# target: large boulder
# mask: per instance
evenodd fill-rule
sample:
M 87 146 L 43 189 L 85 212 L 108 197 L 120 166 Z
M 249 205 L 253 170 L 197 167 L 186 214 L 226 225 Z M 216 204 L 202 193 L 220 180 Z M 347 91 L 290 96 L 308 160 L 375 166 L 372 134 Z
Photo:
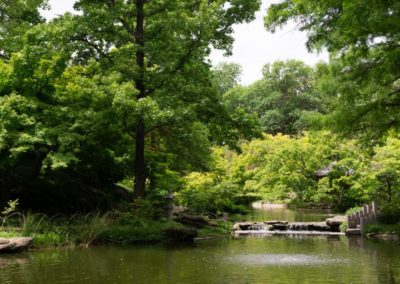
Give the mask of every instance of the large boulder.
M 336 231 L 339 232 L 340 230 L 340 226 L 346 221 L 347 217 L 345 216 L 334 216 L 336 217 L 326 219 L 326 224 L 330 227 L 332 231 Z
M 7 238 L 9 239 L 4 238 L 0 238 L 0 253 L 13 253 L 22 251 L 28 248 L 29 248 L 33 241 L 33 237 L 17 237 L 13 238 Z
M 334 216 L 336 217 L 326 219 L 326 224 L 329 226 L 334 227 L 338 227 L 343 224 L 346 220 L 347 217 L 345 216 Z

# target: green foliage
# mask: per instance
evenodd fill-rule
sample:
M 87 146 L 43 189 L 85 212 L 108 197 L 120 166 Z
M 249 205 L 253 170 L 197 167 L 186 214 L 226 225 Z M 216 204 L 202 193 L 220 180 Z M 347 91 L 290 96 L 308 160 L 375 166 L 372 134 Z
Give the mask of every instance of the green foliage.
M 2 200 L 9 198 L 10 188 L 21 187 L 29 190 L 33 183 L 44 181 L 49 186 L 56 184 L 60 187 L 69 177 L 74 177 L 93 186 L 116 182 L 124 176 L 126 163 L 129 159 L 129 153 L 121 147 L 125 140 L 125 135 L 121 132 L 117 122 L 112 121 L 115 113 L 111 105 L 112 97 L 104 95 L 110 90 L 104 81 L 104 77 L 92 76 L 90 69 L 95 67 L 72 66 L 67 68 L 68 52 L 63 48 L 58 49 L 47 45 L 47 41 L 51 41 L 51 33 L 53 25 L 30 30 L 30 37 L 42 36 L 41 40 L 30 42 L 18 53 L 14 54 L 8 63 L 3 62 L 6 68 L 1 71 L 8 70 L 0 96 L 0 185 L 4 190 Z M 23 195 L 20 199 L 22 204 L 24 199 Z
M 47 0 L 3 0 L 0 4 L 0 58 L 5 59 L 9 59 L 12 53 L 18 51 L 21 47 L 23 40 L 22 35 L 34 25 L 44 22 L 44 18 L 40 14 L 39 9 L 43 9 L 47 8 Z
M 240 65 L 233 63 L 219 63 L 213 70 L 213 79 L 214 83 L 217 87 L 220 94 L 224 94 L 225 93 L 240 83 L 240 77 L 242 74 L 242 69 Z
M 264 138 L 242 143 L 240 155 L 226 148 L 214 148 L 214 166 L 212 172 L 206 173 L 192 173 L 187 176 L 185 188 L 179 194 L 179 200 L 184 203 L 196 208 L 210 208 L 215 211 L 226 207 L 221 200 L 239 205 L 241 199 L 253 200 L 260 197 L 270 202 L 287 203 L 295 206 L 324 205 L 332 206 L 338 211 L 345 211 L 349 208 L 373 201 L 381 201 L 388 200 L 387 185 L 387 180 L 383 183 L 378 168 L 386 164 L 391 168 L 395 169 L 397 150 L 393 148 L 398 142 L 397 138 L 389 139 L 386 145 L 375 148 L 375 153 L 366 150 L 359 146 L 355 140 L 344 140 L 329 132 L 320 131 L 305 133 L 301 136 L 293 137 L 282 135 L 264 135 Z M 393 199 L 398 196 L 398 188 L 393 185 L 390 192 Z
M 19 200 L 17 198 L 16 200 L 12 200 L 8 201 L 7 206 L 8 207 L 5 207 L 1 213 L 3 215 L 9 215 L 16 211 L 19 204 Z
M 98 239 L 101 234 L 112 224 L 112 220 L 109 216 L 109 213 L 104 214 L 98 213 L 92 213 L 82 216 L 78 215 L 71 218 L 69 222 L 69 226 L 67 232 L 71 237 L 71 241 L 76 244 L 83 244 L 89 246 Z
M 196 160 L 185 154 L 192 145 L 201 149 L 207 149 L 209 136 L 205 136 L 205 128 L 221 124 L 228 113 L 219 110 L 220 105 L 216 90 L 211 84 L 212 80 L 210 67 L 207 63 L 207 58 L 211 51 L 210 46 L 230 52 L 232 44 L 232 25 L 253 20 L 255 11 L 260 8 L 260 0 L 244 1 L 166 1 L 113 1 L 109 2 L 80 0 L 75 3 L 75 8 L 83 13 L 74 19 L 80 31 L 73 36 L 79 48 L 75 60 L 86 62 L 88 58 L 100 59 L 101 73 L 106 74 L 115 73 L 120 80 L 114 83 L 120 91 L 114 102 L 119 111 L 117 117 L 123 122 L 125 130 L 135 141 L 135 196 L 144 197 L 146 180 L 149 175 L 147 166 L 150 161 L 146 151 L 171 154 L 174 160 L 172 165 L 179 165 L 183 160 L 187 165 Z M 196 168 L 203 160 L 197 160 Z
M 374 224 L 370 225 L 367 225 L 365 230 L 367 234 L 395 234 L 400 235 L 400 226 L 399 224 L 395 225 L 381 224 Z
M 400 51 L 398 44 L 400 33 L 400 5 L 398 1 L 385 1 L 341 0 L 337 1 L 325 0 L 321 1 L 303 0 L 298 1 L 286 0 L 271 6 L 265 19 L 265 25 L 270 32 L 292 20 L 296 20 L 301 31 L 306 31 L 309 37 L 307 44 L 308 48 L 320 50 L 325 47 L 330 52 L 332 64 L 327 79 L 331 84 L 333 77 L 336 82 L 328 93 L 334 93 L 335 101 L 335 110 L 329 118 L 330 125 L 333 129 L 353 135 L 356 131 L 363 136 L 368 144 L 377 143 L 384 136 L 393 129 L 398 130 L 400 119 L 398 110 L 400 69 L 398 67 Z
M 187 206 L 199 213 L 213 212 L 214 213 L 226 212 L 239 213 L 245 213 L 246 209 L 243 205 L 235 204 L 235 198 L 240 192 L 239 187 L 236 185 L 228 181 L 224 181 L 219 177 L 212 173 L 203 173 L 193 172 L 185 177 L 185 188 L 177 193 L 177 201 L 182 205 Z
M 311 119 L 314 115 L 325 111 L 324 103 L 315 86 L 318 73 L 312 68 L 300 61 L 290 60 L 285 62 L 281 61 L 265 65 L 263 71 L 264 78 L 247 87 L 237 87 L 230 90 L 224 94 L 224 99 L 228 109 L 232 112 L 239 112 L 244 109 L 249 115 L 253 113 L 257 114 L 259 120 L 263 131 L 272 134 L 282 133 L 285 134 L 295 134 L 307 129 L 310 127 Z
M 59 216 L 55 216 L 51 218 L 43 214 L 32 214 L 20 215 L 20 218 L 14 222 L 16 226 L 21 226 L 21 231 L 17 227 L 9 226 L 5 226 L 0 233 L 0 237 L 30 236 L 34 237 L 34 241 L 33 246 L 37 248 L 64 246 L 90 246 L 96 243 L 112 243 L 122 245 L 147 242 L 157 242 L 166 240 L 167 237 L 165 231 L 170 228 L 185 228 L 181 225 L 170 221 L 156 221 L 137 216 L 129 212 L 130 213 L 110 214 L 92 213 L 85 215 L 75 215 L 69 218 Z
M 135 200 L 131 207 L 131 211 L 118 216 L 120 224 L 129 224 L 130 221 L 135 221 L 137 218 L 147 220 L 153 220 L 160 219 L 166 216 L 166 200 L 165 196 L 156 196 L 152 195 L 154 196 L 149 196 L 145 199 L 139 199 Z
M 384 224 L 396 224 L 400 223 L 400 202 L 399 204 L 400 199 L 398 199 L 390 203 L 388 203 L 382 204 L 380 209 L 379 212 L 378 218 L 379 222 L 383 223 Z
M 130 222 L 130 225 L 114 225 L 108 228 L 99 236 L 98 241 L 105 242 L 109 242 L 117 244 L 125 245 L 130 244 L 148 242 L 157 242 L 162 241 L 166 239 L 165 230 L 172 227 L 179 226 L 174 223 L 170 222 L 164 222 L 144 220 L 137 219 L 137 220 Z
M 40 16 L 40 9 L 46 8 L 46 0 L 13 1 L 6 0 L 0 4 L 0 129 L 0 187 L 4 189 L 0 195 L 0 204 L 19 196 L 22 207 L 33 208 L 30 200 L 41 199 L 40 209 L 54 203 L 44 198 L 52 194 L 35 196 L 37 188 L 57 191 L 61 189 L 68 196 L 67 188 L 79 184 L 79 188 L 103 197 L 102 202 L 107 203 L 106 191 L 121 180 L 143 173 L 141 177 L 143 186 L 148 185 L 146 190 L 163 192 L 179 188 L 181 175 L 189 171 L 207 169 L 209 161 L 211 141 L 237 143 L 222 131 L 211 134 L 210 129 L 227 129 L 238 136 L 234 123 L 223 124 L 225 119 L 233 121 L 224 107 L 212 81 L 211 69 L 207 60 L 211 46 L 229 52 L 232 44 L 233 24 L 251 21 L 260 5 L 259 0 L 210 2 L 204 1 L 150 1 L 76 1 L 75 8 L 83 13 L 76 15 L 66 14 L 47 23 Z M 69 193 L 69 211 L 79 210 L 78 198 Z M 137 21 L 145 16 L 144 37 L 137 31 Z M 132 164 L 139 159 L 140 163 L 132 173 Z M 143 3 L 143 11 L 138 8 Z
M 206 227 L 199 230 L 199 233 L 198 237 L 201 238 L 211 238 L 226 237 L 230 235 L 231 233 L 232 223 L 227 222 L 223 222 L 223 223 L 218 224 L 218 226 L 212 227 Z

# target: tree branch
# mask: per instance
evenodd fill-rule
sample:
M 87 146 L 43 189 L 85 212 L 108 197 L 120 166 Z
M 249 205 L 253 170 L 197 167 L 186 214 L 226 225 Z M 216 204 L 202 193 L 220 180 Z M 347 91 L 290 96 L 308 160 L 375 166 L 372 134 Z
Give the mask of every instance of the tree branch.
M 71 40 L 80 41 L 86 44 L 97 51 L 100 55 L 107 59 L 111 62 L 113 62 L 112 58 L 107 54 L 99 47 L 86 38 L 86 36 L 84 37 L 72 37 Z
M 171 124 L 171 122 L 166 122 L 161 124 L 160 124 L 150 128 L 148 130 L 147 129 L 145 133 L 148 134 L 157 129 L 159 129 L 165 126 L 167 126 Z

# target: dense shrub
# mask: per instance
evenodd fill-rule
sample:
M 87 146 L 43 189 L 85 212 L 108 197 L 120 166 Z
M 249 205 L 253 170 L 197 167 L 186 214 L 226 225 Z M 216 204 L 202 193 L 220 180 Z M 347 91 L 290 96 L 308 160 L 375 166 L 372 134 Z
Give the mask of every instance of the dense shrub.
M 400 200 L 397 200 L 390 203 L 388 203 L 381 205 L 381 208 L 378 217 L 379 222 L 386 224 L 396 224 L 400 223 Z

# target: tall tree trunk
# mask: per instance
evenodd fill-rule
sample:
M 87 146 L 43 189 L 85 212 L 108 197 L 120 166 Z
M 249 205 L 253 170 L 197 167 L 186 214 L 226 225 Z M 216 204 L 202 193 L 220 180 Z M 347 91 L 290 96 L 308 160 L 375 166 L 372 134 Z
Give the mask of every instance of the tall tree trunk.
M 135 160 L 134 167 L 135 172 L 134 189 L 134 198 L 141 198 L 145 196 L 146 171 L 145 150 L 145 125 L 142 117 L 139 117 L 136 126 Z M 136 20 L 135 39 L 138 46 L 138 49 L 136 53 L 136 61 L 139 71 L 139 73 L 135 81 L 137 90 L 140 91 L 137 98 L 140 99 L 146 97 L 146 92 L 144 79 L 145 65 L 144 40 L 144 4 L 146 0 L 136 0 Z
M 139 121 L 136 127 L 136 140 L 135 169 L 134 198 L 141 198 L 145 196 L 146 171 L 145 156 L 145 130 L 143 121 Z

